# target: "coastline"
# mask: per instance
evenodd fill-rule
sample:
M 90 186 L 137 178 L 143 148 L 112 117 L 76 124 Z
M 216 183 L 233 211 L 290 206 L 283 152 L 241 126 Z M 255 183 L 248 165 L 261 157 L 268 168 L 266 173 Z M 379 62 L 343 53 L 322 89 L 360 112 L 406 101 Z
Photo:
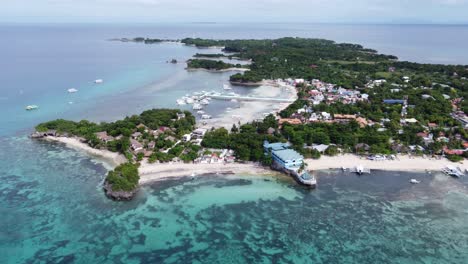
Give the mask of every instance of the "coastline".
M 155 163 L 151 164 L 144 160 L 139 167 L 140 179 L 140 184 L 146 184 L 171 178 L 181 178 L 193 175 L 195 177 L 199 176 L 216 174 L 220 175 L 233 174 L 242 174 L 265 175 L 274 175 L 276 172 L 260 165 L 257 163 L 229 163 L 203 164 L 199 163 L 195 164 L 191 163 Z
M 244 72 L 251 70 L 246 68 L 245 68 L 241 68 L 233 67 L 231 68 L 216 70 L 200 68 L 186 68 L 187 71 L 204 71 L 212 73 L 220 73 L 233 71 Z
M 468 160 L 463 160 L 462 162 L 454 163 L 446 159 L 438 159 L 418 157 L 411 157 L 407 155 L 398 155 L 396 160 L 375 161 L 366 159 L 363 157 L 352 154 L 345 154 L 332 157 L 328 156 L 322 156 L 319 160 L 307 159 L 305 161 L 308 165 L 308 170 L 320 170 L 349 168 L 353 168 L 358 165 L 362 165 L 366 168 L 373 170 L 396 171 L 413 172 L 436 171 L 440 171 L 448 165 L 459 167 L 464 171 L 468 168 Z
M 80 151 L 84 152 L 89 155 L 98 158 L 106 163 L 112 167 L 112 169 L 117 166 L 126 162 L 128 160 L 121 154 L 117 153 L 106 150 L 99 149 L 95 149 L 91 147 L 85 143 L 81 142 L 78 138 L 74 137 L 58 137 L 48 136 L 40 139 L 45 140 L 52 142 L 64 143 L 68 147 Z
M 345 154 L 332 157 L 323 155 L 319 160 L 307 159 L 305 161 L 308 165 L 307 170 L 312 171 L 317 171 L 333 169 L 352 168 L 358 165 L 361 165 L 372 170 L 412 172 L 439 171 L 448 165 L 460 167 L 464 172 L 468 167 L 468 160 L 463 160 L 462 162 L 454 163 L 446 159 L 432 159 L 420 157 L 412 157 L 405 155 L 399 155 L 396 160 L 374 161 L 365 159 L 365 157 L 359 156 L 352 154 Z M 199 163 L 195 164 L 191 163 L 155 163 L 151 164 L 144 160 L 139 167 L 140 180 L 140 184 L 146 184 L 151 182 L 164 180 L 170 178 L 178 178 L 187 177 L 193 174 L 197 176 L 213 174 L 239 174 L 272 175 L 278 173 L 268 167 L 264 167 L 257 163 L 225 163 L 203 164 Z M 123 155 L 105 150 L 91 148 L 91 147 L 75 138 L 59 137 L 54 137 L 48 136 L 43 139 L 49 141 L 63 143 L 68 147 L 81 151 L 83 151 L 92 156 L 98 157 L 113 166 L 117 166 L 127 161 Z

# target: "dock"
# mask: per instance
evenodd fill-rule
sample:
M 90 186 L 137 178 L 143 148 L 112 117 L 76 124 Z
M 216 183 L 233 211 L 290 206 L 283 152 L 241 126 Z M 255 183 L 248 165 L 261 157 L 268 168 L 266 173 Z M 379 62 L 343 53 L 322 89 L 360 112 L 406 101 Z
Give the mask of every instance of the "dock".
M 212 99 L 225 100 L 230 100 L 234 99 L 240 101 L 257 101 L 272 102 L 287 103 L 291 103 L 295 101 L 294 99 L 285 98 L 281 98 L 261 97 L 241 96 L 231 95 L 209 95 Z

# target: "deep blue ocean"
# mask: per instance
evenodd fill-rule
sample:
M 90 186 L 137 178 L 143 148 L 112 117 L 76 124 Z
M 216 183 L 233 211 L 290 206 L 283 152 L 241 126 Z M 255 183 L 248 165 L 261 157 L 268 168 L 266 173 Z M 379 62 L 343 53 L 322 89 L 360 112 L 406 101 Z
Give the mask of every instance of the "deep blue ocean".
M 468 263 L 468 179 L 452 179 L 438 173 L 415 174 L 392 172 L 377 172 L 363 178 L 338 172 L 318 172 L 319 188 L 311 191 L 298 186 L 286 176 L 265 177 L 241 175 L 220 178 L 215 175 L 194 181 L 178 180 L 144 186 L 134 201 L 126 203 L 115 203 L 105 198 L 99 187 L 108 167 L 101 161 L 61 145 L 29 140 L 27 136 L 38 122 L 58 118 L 110 121 L 151 108 L 176 107 L 175 99 L 195 91 L 220 89 L 231 73 L 186 72 L 185 65 L 166 63 L 173 58 L 183 61 L 200 51 L 195 48 L 169 43 L 149 45 L 108 41 L 113 38 L 142 36 L 175 39 L 187 37 L 223 38 L 273 38 L 289 36 L 324 38 L 342 42 L 358 43 L 383 53 L 396 55 L 402 60 L 430 63 L 468 64 L 468 26 L 428 25 L 357 25 L 279 24 L 172 24 L 144 25 L 0 25 L 0 200 L 0 263 Z M 224 110 L 224 105 L 214 103 L 209 110 L 215 114 Z M 422 184 L 411 186 L 407 183 L 410 178 L 422 179 Z M 33 104 L 40 105 L 37 111 L 25 111 L 24 107 Z M 69 88 L 77 88 L 79 93 L 67 94 Z M 95 79 L 104 79 L 104 84 L 94 85 Z M 249 89 L 238 88 L 240 93 L 248 93 Z M 218 52 L 214 49 L 205 52 Z

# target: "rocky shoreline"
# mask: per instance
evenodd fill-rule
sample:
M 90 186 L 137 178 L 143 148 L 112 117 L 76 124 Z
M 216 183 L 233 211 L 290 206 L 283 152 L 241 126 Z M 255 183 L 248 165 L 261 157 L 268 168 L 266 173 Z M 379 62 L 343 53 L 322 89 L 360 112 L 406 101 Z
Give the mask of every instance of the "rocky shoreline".
M 108 180 L 106 180 L 103 185 L 103 189 L 106 196 L 111 199 L 115 201 L 128 201 L 132 200 L 138 191 L 139 189 L 138 187 L 131 191 L 114 191 L 111 184 L 106 181 Z

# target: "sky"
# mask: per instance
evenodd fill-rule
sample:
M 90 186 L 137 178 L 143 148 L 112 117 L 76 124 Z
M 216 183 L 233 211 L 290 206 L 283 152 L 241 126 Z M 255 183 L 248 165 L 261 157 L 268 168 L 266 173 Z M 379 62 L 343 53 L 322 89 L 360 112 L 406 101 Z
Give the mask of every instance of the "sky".
M 63 0 L 62 0 L 0 0 L 0 22 L 25 23 L 48 23 L 52 22 L 63 23 L 69 22 L 102 23 L 130 23 L 193 22 L 262 22 L 269 23 L 280 22 L 337 23 L 398 23 L 435 24 L 468 24 L 468 0 Z

